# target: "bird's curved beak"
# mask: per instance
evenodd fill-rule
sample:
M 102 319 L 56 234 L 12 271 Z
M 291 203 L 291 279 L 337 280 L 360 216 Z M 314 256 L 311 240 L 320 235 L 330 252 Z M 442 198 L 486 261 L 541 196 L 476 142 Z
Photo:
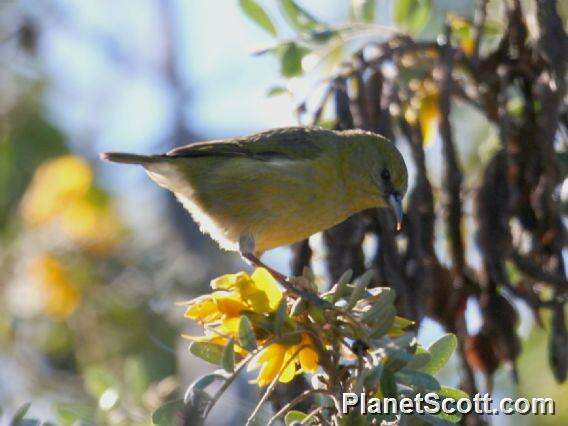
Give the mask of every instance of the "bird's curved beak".
M 402 197 L 399 193 L 395 192 L 388 196 L 388 201 L 394 212 L 397 221 L 396 230 L 398 231 L 401 229 L 403 217 L 402 201 Z

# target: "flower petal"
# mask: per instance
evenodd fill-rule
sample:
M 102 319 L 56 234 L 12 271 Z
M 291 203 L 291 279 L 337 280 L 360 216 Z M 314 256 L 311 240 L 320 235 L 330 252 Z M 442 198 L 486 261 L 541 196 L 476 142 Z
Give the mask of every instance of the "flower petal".
M 257 268 L 252 275 L 252 279 L 256 288 L 261 291 L 265 294 L 268 300 L 268 304 L 271 312 L 275 311 L 279 304 L 282 297 L 282 291 L 273 276 L 264 268 Z
M 220 319 L 221 315 L 217 306 L 211 295 L 203 295 L 191 301 L 185 313 L 185 317 L 195 320 L 207 323 Z
M 308 347 L 300 350 L 299 357 L 300 363 L 302 370 L 313 373 L 317 370 L 318 366 L 318 361 L 319 359 L 318 354 L 312 347 Z
M 286 347 L 280 344 L 272 344 L 264 351 L 266 356 L 262 357 L 266 361 L 262 362 L 260 357 L 259 359 L 262 365 L 256 381 L 259 386 L 264 386 L 272 382 L 282 368 L 284 358 L 286 351 Z
M 215 289 L 232 290 L 241 287 L 252 280 L 246 272 L 242 272 L 242 271 L 235 274 L 227 274 L 212 280 L 210 284 L 211 288 Z
M 239 316 L 242 311 L 246 309 L 245 304 L 241 301 L 235 295 L 231 293 L 221 292 L 214 292 L 212 295 L 213 299 L 217 306 L 218 311 L 225 315 L 227 317 L 234 317 Z

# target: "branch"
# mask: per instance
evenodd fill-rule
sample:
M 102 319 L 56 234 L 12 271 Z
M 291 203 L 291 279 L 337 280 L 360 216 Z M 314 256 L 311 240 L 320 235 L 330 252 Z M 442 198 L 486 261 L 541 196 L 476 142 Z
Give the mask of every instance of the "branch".
M 441 74 L 439 85 L 440 90 L 439 101 L 439 106 L 441 118 L 439 127 L 445 164 L 444 171 L 444 196 L 446 220 L 449 228 L 449 237 L 451 241 L 451 257 L 456 275 L 462 283 L 465 269 L 465 249 L 461 227 L 462 219 L 461 188 L 463 178 L 453 138 L 453 134 L 450 122 L 452 82 L 452 74 L 454 62 L 454 57 L 450 44 L 451 30 L 447 25 L 445 40 L 442 45 L 442 54 L 440 58 Z

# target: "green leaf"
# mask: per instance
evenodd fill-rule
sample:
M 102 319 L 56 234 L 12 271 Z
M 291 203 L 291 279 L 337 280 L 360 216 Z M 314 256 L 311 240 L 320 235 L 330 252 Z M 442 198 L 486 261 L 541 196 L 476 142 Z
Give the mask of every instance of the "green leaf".
M 184 401 L 181 399 L 171 401 L 167 402 L 154 411 L 152 415 L 152 423 L 156 425 L 163 426 L 168 426 L 178 424 L 181 411 L 184 409 Z
M 465 392 L 463 390 L 449 387 L 442 386 L 440 389 L 437 393 L 441 396 L 450 398 L 455 399 L 469 398 L 469 395 Z
M 367 421 L 366 417 L 362 416 L 357 410 L 352 410 L 347 416 L 343 416 L 340 418 L 339 425 L 342 426 L 367 426 Z
M 419 371 L 413 370 L 407 368 L 403 368 L 395 373 L 395 377 L 400 383 L 423 390 L 430 391 L 435 391 L 440 389 L 440 385 L 436 379 L 430 375 Z
M 430 16 L 431 8 L 431 0 L 397 0 L 394 5 L 394 19 L 397 24 L 406 29 L 414 33 L 418 33 L 427 23 Z
M 274 326 L 275 334 L 279 336 L 283 333 L 284 329 L 284 325 L 287 317 L 287 306 L 286 299 L 282 298 L 276 310 L 274 321 Z
M 503 32 L 504 28 L 503 27 L 503 23 L 500 22 L 495 20 L 491 20 L 487 19 L 485 23 L 484 31 L 484 35 L 487 36 L 493 37 L 500 36 Z
M 376 4 L 377 0 L 351 0 L 351 15 L 354 20 L 367 23 L 371 23 L 375 20 L 376 8 Z
M 382 394 L 386 397 L 398 397 L 398 391 L 397 387 L 394 373 L 386 369 L 385 368 L 382 372 L 380 379 L 380 387 Z
M 194 355 L 202 359 L 207 362 L 220 366 L 223 355 L 223 347 L 219 345 L 214 344 L 207 342 L 192 342 L 189 347 L 189 351 Z
M 254 0 L 239 0 L 239 5 L 244 14 L 252 20 L 266 31 L 273 36 L 277 36 L 277 32 L 272 21 L 269 16 L 259 4 Z
M 360 300 L 364 293 L 366 288 L 370 283 L 374 275 L 374 271 L 370 270 L 364 273 L 364 274 L 357 278 L 354 284 L 355 286 L 350 296 L 346 309 L 349 309 L 355 306 L 356 302 Z
M 384 366 L 392 372 L 395 372 L 406 366 L 406 365 L 414 360 L 414 356 L 405 349 L 398 347 L 389 346 L 384 348 L 387 355 L 387 358 Z
M 370 322 L 372 325 L 371 333 L 371 337 L 378 338 L 383 336 L 391 329 L 395 319 L 396 315 L 396 311 L 395 307 L 391 305 L 388 305 L 378 310 L 376 315 L 373 315 L 373 320 L 371 321 L 367 320 L 366 322 Z
M 459 389 L 452 388 L 448 387 L 440 387 L 442 388 L 436 392 L 441 396 L 447 398 L 451 398 L 457 401 L 458 400 L 464 398 L 469 399 L 469 395 L 465 392 Z M 435 415 L 444 421 L 452 423 L 456 423 L 460 422 L 462 416 L 458 414 L 447 414 L 443 412 Z
M 293 0 L 278 0 L 278 2 L 283 14 L 293 28 L 300 32 L 314 30 L 319 24 L 317 19 L 300 6 Z
M 453 423 L 444 420 L 443 416 L 439 415 L 434 415 L 425 413 L 423 414 L 416 414 L 409 415 L 405 415 L 403 419 L 409 420 L 404 423 L 410 426 L 421 426 L 425 424 L 429 424 L 435 426 L 439 426 L 450 425 Z
M 333 295 L 333 302 L 336 302 L 340 297 L 344 296 L 347 291 L 347 286 L 351 280 L 353 276 L 353 269 L 349 269 L 343 273 L 337 282 L 334 287 L 335 287 Z
M 317 43 L 325 43 L 329 41 L 340 33 L 340 30 L 324 29 L 322 30 L 318 30 L 310 31 L 308 35 L 308 39 L 312 42 Z
M 136 401 L 141 402 L 143 395 L 147 389 L 149 384 L 149 378 L 142 358 L 138 357 L 130 357 L 125 361 L 124 368 L 124 379 L 130 396 L 132 396 Z
M 407 329 L 415 324 L 415 322 L 399 316 L 396 316 L 392 327 L 389 331 L 389 334 L 393 335 L 399 335 L 404 333 Z
M 231 339 L 224 349 L 222 355 L 221 365 L 225 371 L 230 372 L 228 373 L 233 373 L 235 368 L 234 341 Z
M 291 93 L 286 87 L 282 86 L 272 86 L 268 91 L 266 95 L 268 97 L 272 97 L 279 96 L 284 94 L 288 94 L 290 95 Z
M 291 410 L 286 414 L 284 418 L 284 422 L 286 426 L 289 426 L 293 424 L 293 422 L 300 422 L 307 417 L 307 414 L 300 411 L 295 410 Z
M 257 348 L 257 344 L 256 337 L 252 324 L 249 318 L 243 315 L 240 319 L 239 328 L 239 345 L 248 351 L 253 351 Z
M 382 365 L 378 365 L 373 368 L 365 378 L 364 381 L 365 387 L 371 390 L 374 390 L 378 388 L 384 369 Z
M 31 405 L 31 402 L 26 402 L 20 406 L 14 415 L 11 421 L 12 426 L 13 425 L 17 425 L 23 422 L 24 418 L 26 415 Z
M 204 390 L 213 383 L 218 380 L 225 380 L 228 378 L 221 374 L 218 372 L 202 376 L 195 380 L 188 388 L 186 392 L 186 396 L 185 400 L 187 401 L 187 398 L 190 393 L 196 389 Z
M 79 423 L 82 424 L 92 424 L 95 416 L 95 408 L 86 404 L 70 403 L 57 403 L 55 406 L 55 410 L 57 414 L 57 418 L 59 423 L 66 426 Z
M 399 0 L 395 2 L 393 11 L 394 15 L 393 17 L 395 22 L 401 25 L 405 24 L 412 12 L 412 7 L 416 2 L 416 0 Z
M 457 346 L 457 337 L 453 334 L 446 334 L 430 346 L 427 351 L 431 354 L 431 359 L 424 367 L 420 368 L 420 371 L 433 375 L 435 374 L 447 363 Z
M 429 363 L 432 358 L 430 354 L 426 349 L 419 345 L 414 355 L 414 360 L 407 364 L 407 368 L 415 370 L 419 370 Z
M 305 312 L 307 305 L 303 298 L 298 298 L 293 304 L 290 311 L 290 317 L 294 317 L 299 315 L 304 312 Z
M 395 299 L 395 293 L 392 289 L 388 288 L 381 288 L 379 293 L 377 295 L 378 298 L 375 298 L 368 302 L 372 303 L 372 307 L 363 313 L 361 320 L 367 323 L 374 323 L 377 317 L 381 316 L 383 310 L 389 307 L 393 307 Z M 394 323 L 394 316 L 393 321 Z
M 280 60 L 281 62 L 281 74 L 285 77 L 289 78 L 298 76 L 303 73 L 302 60 L 310 51 L 310 50 L 301 46 L 294 42 L 291 42 L 284 45 L 281 50 Z

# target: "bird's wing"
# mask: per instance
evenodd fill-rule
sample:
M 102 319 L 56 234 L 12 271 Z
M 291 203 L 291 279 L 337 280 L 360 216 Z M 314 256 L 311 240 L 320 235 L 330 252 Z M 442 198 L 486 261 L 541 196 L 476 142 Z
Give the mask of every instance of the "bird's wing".
M 281 159 L 309 159 L 317 157 L 322 151 L 320 141 L 336 137 L 334 132 L 322 129 L 299 127 L 293 127 L 266 131 L 246 137 L 230 140 L 221 140 L 196 143 L 177 148 L 167 153 L 168 156 L 177 157 L 192 157 L 215 156 L 240 157 L 255 158 L 260 160 Z

